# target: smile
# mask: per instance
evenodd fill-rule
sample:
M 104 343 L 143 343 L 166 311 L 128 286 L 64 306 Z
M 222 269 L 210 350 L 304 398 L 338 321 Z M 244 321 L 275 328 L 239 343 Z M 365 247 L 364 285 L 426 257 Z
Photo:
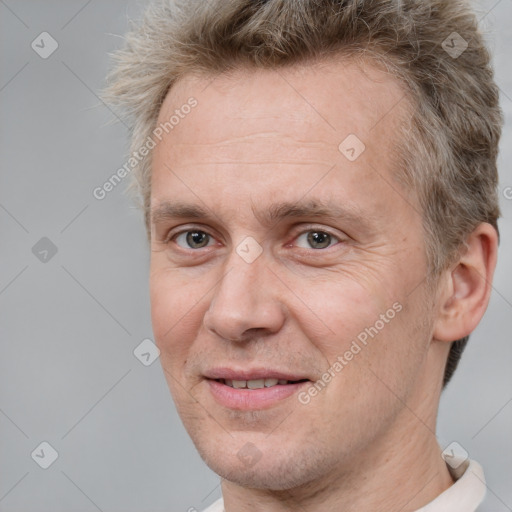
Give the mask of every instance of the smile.
M 249 389 L 253 390 L 266 388 L 273 387 L 279 385 L 283 385 L 294 384 L 298 382 L 303 382 L 308 379 L 304 379 L 297 381 L 291 381 L 285 379 L 267 378 L 261 378 L 263 379 L 243 380 L 218 379 L 218 383 L 219 382 L 233 388 L 238 389 Z
M 216 403 L 224 408 L 235 410 L 260 410 L 267 409 L 281 405 L 284 405 L 286 399 L 299 392 L 305 386 L 312 382 L 308 379 L 288 379 L 282 378 L 257 376 L 260 378 L 252 378 L 244 379 L 240 378 L 205 378 L 210 394 Z

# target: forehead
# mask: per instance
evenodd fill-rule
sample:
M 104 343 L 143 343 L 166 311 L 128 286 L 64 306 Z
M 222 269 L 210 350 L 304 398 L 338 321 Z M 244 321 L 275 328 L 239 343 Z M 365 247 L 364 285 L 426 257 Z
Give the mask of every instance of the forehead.
M 397 79 L 371 63 L 338 58 L 325 61 L 273 70 L 240 68 L 220 75 L 189 75 L 177 82 L 167 95 L 160 111 L 158 123 L 163 123 L 181 113 L 179 122 L 166 134 L 156 148 L 153 162 L 152 205 L 169 196 L 174 188 L 193 199 L 188 186 L 183 189 L 180 176 L 186 176 L 187 182 L 201 190 L 221 182 L 226 193 L 246 194 L 254 198 L 259 190 L 268 197 L 275 193 L 286 195 L 291 202 L 294 196 L 285 191 L 292 185 L 311 183 L 335 167 L 338 174 L 322 181 L 325 195 L 331 196 L 337 183 L 349 190 L 359 188 L 362 193 L 374 195 L 374 209 L 382 206 L 376 193 L 390 185 L 384 185 L 394 171 L 393 146 L 397 142 L 399 124 L 410 106 L 404 89 Z M 181 110 L 192 97 L 198 102 L 194 108 Z M 271 181 L 274 189 L 260 190 Z M 387 175 L 383 182 L 378 175 Z
M 271 120 L 273 128 L 291 135 L 296 134 L 307 135 L 309 140 L 321 139 L 328 132 L 336 140 L 348 132 L 357 134 L 370 144 L 391 126 L 395 127 L 409 106 L 405 87 L 397 78 L 386 71 L 374 61 L 341 57 L 333 58 L 276 69 L 240 68 L 216 75 L 199 74 L 187 75 L 176 83 L 168 93 L 160 110 L 158 122 L 164 124 L 192 95 L 197 99 L 199 108 L 193 114 L 207 110 L 218 117 L 201 118 L 203 129 L 197 134 L 211 141 L 220 139 L 232 131 L 263 125 L 266 119 Z M 186 126 L 179 129 L 177 134 L 187 135 Z M 223 124 L 223 118 L 229 118 L 236 123 Z

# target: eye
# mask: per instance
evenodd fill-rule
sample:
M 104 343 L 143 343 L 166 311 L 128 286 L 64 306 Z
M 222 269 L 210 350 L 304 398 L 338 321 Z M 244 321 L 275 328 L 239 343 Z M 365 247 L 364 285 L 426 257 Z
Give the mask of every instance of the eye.
M 207 233 L 203 231 L 199 230 L 192 230 L 188 231 L 184 231 L 175 236 L 175 240 L 178 245 L 183 248 L 188 249 L 199 249 L 207 246 L 214 242 L 214 239 Z
M 296 244 L 300 247 L 308 249 L 312 248 L 315 249 L 324 249 L 340 241 L 338 238 L 324 231 L 318 230 L 310 230 L 299 235 L 296 240 Z

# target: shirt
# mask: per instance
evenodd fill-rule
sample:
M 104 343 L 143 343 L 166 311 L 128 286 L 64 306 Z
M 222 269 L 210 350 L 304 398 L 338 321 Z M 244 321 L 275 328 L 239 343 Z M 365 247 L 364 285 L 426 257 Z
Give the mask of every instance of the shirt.
M 482 467 L 476 461 L 468 459 L 460 466 L 453 470 L 449 464 L 446 464 L 454 480 L 454 484 L 447 489 L 432 501 L 419 509 L 415 512 L 477 512 L 479 506 L 485 497 L 486 489 L 485 479 Z M 203 512 L 225 512 L 223 504 L 223 500 L 221 497 Z

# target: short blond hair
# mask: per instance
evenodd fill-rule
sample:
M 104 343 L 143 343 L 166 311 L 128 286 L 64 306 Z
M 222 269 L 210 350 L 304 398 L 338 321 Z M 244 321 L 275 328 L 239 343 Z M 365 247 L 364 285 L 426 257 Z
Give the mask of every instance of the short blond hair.
M 276 68 L 339 54 L 370 58 L 384 65 L 406 88 L 413 108 L 411 121 L 403 124 L 396 149 L 401 161 L 396 178 L 415 190 L 422 208 L 429 277 L 435 277 L 457 259 L 468 235 L 480 222 L 488 222 L 498 231 L 497 220 L 500 215 L 498 197 L 497 154 L 503 119 L 489 54 L 468 1 L 458 0 L 164 0 L 149 4 L 141 24 L 134 25 L 126 37 L 126 45 L 114 55 L 115 66 L 109 76 L 105 97 L 112 106 L 119 109 L 131 128 L 131 151 L 137 151 L 152 134 L 164 99 L 175 82 L 189 73 L 218 74 L 241 66 Z M 151 188 L 151 152 L 134 169 L 134 185 L 139 194 L 149 233 L 149 212 Z M 444 385 L 451 378 L 468 337 L 453 342 L 445 372 Z

